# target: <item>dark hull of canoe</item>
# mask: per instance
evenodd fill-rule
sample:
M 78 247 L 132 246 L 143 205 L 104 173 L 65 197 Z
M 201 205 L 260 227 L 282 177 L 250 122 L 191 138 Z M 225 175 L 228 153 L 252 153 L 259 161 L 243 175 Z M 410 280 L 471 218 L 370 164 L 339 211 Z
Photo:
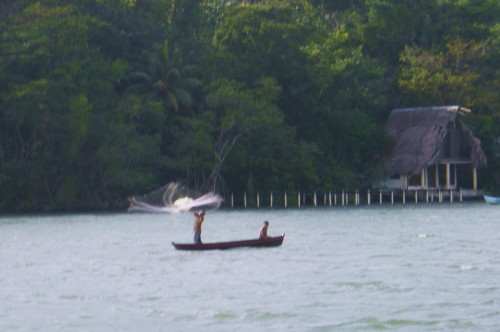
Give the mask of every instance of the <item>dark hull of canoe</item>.
M 267 239 L 257 239 L 236 241 L 226 242 L 210 243 L 196 244 L 184 244 L 176 243 L 172 242 L 173 246 L 178 250 L 222 250 L 243 247 L 274 247 L 282 245 L 283 240 L 285 235 L 283 235 L 276 237 L 271 237 Z

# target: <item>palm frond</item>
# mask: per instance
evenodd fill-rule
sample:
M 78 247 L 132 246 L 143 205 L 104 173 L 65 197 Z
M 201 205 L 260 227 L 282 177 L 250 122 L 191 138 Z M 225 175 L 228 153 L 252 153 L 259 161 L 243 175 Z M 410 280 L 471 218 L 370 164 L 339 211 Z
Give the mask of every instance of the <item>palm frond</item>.
M 148 84 L 142 83 L 135 83 L 137 84 L 132 84 L 126 87 L 123 91 L 126 94 L 142 95 L 146 93 L 150 90 L 150 86 Z
M 183 88 L 188 90 L 193 89 L 199 88 L 203 85 L 202 84 L 201 80 L 194 78 L 183 78 L 179 85 Z
M 186 91 L 182 89 L 177 88 L 173 90 L 173 94 L 174 94 L 178 102 L 178 104 L 184 106 L 189 107 L 193 104 L 193 100 L 190 94 Z
M 168 73 L 167 78 L 168 80 L 175 81 L 179 80 L 181 77 L 180 71 L 175 68 L 171 68 Z
M 131 82 L 131 84 L 144 83 L 150 84 L 152 82 L 151 80 L 151 76 L 146 73 L 142 72 L 132 72 L 128 77 L 129 82 Z
M 175 112 L 179 113 L 179 104 L 176 97 L 173 93 L 168 93 L 168 94 L 165 100 L 166 104 L 166 107 L 171 106 L 175 111 Z

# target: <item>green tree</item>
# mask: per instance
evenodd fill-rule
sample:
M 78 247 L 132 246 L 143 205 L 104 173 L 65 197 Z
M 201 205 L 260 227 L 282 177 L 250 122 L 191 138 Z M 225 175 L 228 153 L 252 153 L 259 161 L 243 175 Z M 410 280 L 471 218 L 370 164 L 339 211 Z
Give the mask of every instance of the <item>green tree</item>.
M 216 77 L 224 77 L 252 84 L 259 80 L 262 75 L 275 77 L 282 87 L 292 78 L 294 73 L 289 71 L 303 59 L 299 49 L 305 37 L 305 26 L 298 20 L 296 11 L 286 2 L 272 3 L 269 4 L 228 5 L 221 16 L 222 20 L 217 24 L 213 37 L 213 45 L 216 53 L 211 57 L 212 65 L 212 75 Z
M 154 141 L 154 137 L 144 137 L 141 141 L 135 134 L 135 123 L 128 123 L 115 103 L 113 89 L 113 79 L 121 75 L 118 62 L 112 63 L 105 60 L 91 43 L 88 32 L 89 27 L 103 23 L 83 14 L 73 6 L 45 6 L 40 3 L 35 3 L 24 8 L 20 8 L 9 16 L 1 47 L 5 52 L 0 61 L 0 69 L 7 73 L 7 78 L 2 86 L 0 112 L 2 130 L 0 145 L 0 184 L 3 188 L 0 203 L 3 208 L 24 210 L 39 209 L 62 209 L 104 206 L 124 195 L 127 187 L 116 182 L 125 183 L 123 175 L 125 168 L 130 175 L 147 169 L 143 159 L 137 160 L 146 153 L 132 154 L 123 152 L 133 146 L 145 146 Z M 140 176 L 129 176 L 137 185 L 143 185 L 150 180 Z M 104 150 L 111 144 L 115 144 L 114 149 Z M 127 131 L 129 137 L 119 137 Z M 121 158 L 112 158 L 112 152 Z M 108 162 L 112 159 L 114 167 Z M 105 157 L 102 151 L 108 151 Z
M 208 189 L 223 189 L 224 182 L 222 169 L 229 155 L 242 139 L 263 128 L 270 128 L 283 126 L 283 117 L 276 106 L 276 102 L 281 90 L 273 79 L 262 78 L 255 87 L 250 87 L 235 81 L 223 79 L 213 82 L 207 89 L 207 104 L 209 108 L 206 112 L 202 113 L 198 119 L 190 119 L 183 121 L 184 133 L 179 139 L 177 146 L 173 147 L 177 154 L 175 159 L 179 158 L 182 166 L 186 171 L 193 184 Z
M 149 64 L 147 72 L 135 72 L 130 75 L 130 85 L 127 87 L 126 92 L 139 94 L 144 96 L 146 100 L 152 99 L 162 101 L 166 111 L 173 110 L 178 113 L 181 107 L 189 109 L 193 103 L 193 99 L 190 92 L 202 86 L 200 81 L 192 75 L 194 70 L 193 66 L 182 66 L 182 58 L 179 49 L 174 48 L 172 52 L 166 39 L 159 52 L 150 56 L 149 60 Z
M 482 140 L 489 161 L 487 170 L 480 172 L 480 182 L 492 184 L 500 172 L 498 163 L 499 49 L 498 1 L 332 0 L 257 0 L 253 1 L 185 0 L 65 0 L 4 0 L 0 9 L 0 210 L 29 210 L 118 206 L 129 195 L 153 189 L 167 181 L 180 180 L 197 189 L 220 188 L 231 190 L 302 190 L 365 186 L 376 176 L 373 171 L 391 145 L 381 127 L 392 107 L 458 103 L 473 109 L 473 116 L 465 118 Z
M 478 89 L 481 76 L 479 70 L 486 56 L 487 43 L 479 43 L 474 41 L 466 42 L 457 38 L 448 43 L 445 52 L 436 53 L 417 47 L 406 47 L 401 56 L 402 67 L 399 84 L 403 91 L 409 95 L 411 99 L 417 102 L 433 103 L 438 105 L 451 104 L 475 105 L 481 93 Z

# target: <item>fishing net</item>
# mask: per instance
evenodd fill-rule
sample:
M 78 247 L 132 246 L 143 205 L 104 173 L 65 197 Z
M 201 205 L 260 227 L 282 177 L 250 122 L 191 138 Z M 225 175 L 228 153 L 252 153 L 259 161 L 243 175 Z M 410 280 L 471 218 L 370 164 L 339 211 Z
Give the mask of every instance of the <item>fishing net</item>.
M 201 195 L 197 195 L 191 190 L 185 186 L 175 183 L 170 183 L 145 195 L 132 197 L 129 199 L 130 205 L 128 211 L 138 211 L 154 213 L 180 213 L 200 209 L 214 209 L 219 208 L 223 201 L 222 197 L 212 192 Z

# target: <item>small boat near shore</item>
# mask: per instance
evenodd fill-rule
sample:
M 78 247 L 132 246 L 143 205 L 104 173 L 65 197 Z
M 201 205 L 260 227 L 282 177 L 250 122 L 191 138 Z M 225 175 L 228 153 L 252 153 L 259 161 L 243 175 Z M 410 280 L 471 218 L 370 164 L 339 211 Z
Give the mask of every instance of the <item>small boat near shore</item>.
M 500 197 L 491 196 L 487 195 L 483 195 L 485 202 L 489 204 L 500 204 Z
M 280 235 L 282 236 L 273 237 L 269 237 L 265 239 L 256 239 L 244 240 L 225 242 L 218 242 L 210 243 L 194 244 L 190 243 L 188 244 L 176 243 L 172 242 L 172 245 L 178 250 L 222 250 L 235 248 L 242 247 L 272 247 L 281 246 L 283 242 L 285 234 Z

